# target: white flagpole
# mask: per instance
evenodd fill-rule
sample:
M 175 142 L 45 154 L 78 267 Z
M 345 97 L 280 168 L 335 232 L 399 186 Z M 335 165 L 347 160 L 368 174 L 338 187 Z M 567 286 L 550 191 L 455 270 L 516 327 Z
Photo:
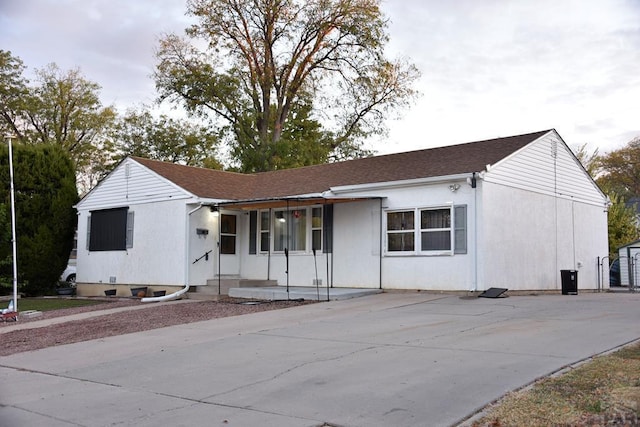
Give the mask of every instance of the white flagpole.
M 14 311 L 18 312 L 17 283 L 17 251 L 16 228 L 15 201 L 14 178 L 12 144 L 12 137 L 8 136 L 9 157 L 10 177 L 11 210 L 12 241 L 13 259 L 13 297 Z

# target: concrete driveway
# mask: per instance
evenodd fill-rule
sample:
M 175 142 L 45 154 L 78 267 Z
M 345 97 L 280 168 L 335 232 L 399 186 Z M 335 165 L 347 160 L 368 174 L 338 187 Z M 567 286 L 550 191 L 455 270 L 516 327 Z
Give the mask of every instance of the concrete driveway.
M 576 362 L 640 338 L 640 294 L 617 293 L 529 296 L 489 299 L 407 292 L 389 293 L 190 324 L 57 347 L 0 358 L 0 426 L 96 426 L 302 426 L 454 426 L 486 404 L 508 392 Z

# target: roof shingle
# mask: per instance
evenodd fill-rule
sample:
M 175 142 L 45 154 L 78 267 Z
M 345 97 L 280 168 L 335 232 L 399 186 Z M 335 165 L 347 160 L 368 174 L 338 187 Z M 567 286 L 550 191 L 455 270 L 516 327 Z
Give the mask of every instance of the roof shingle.
M 546 134 L 549 130 L 527 134 L 435 148 L 357 159 L 341 162 L 253 174 L 242 174 L 180 165 L 134 157 L 136 161 L 197 196 L 205 198 L 241 200 L 280 197 L 319 193 L 337 186 L 399 181 L 476 172 L 480 172 L 489 164 L 494 164 Z

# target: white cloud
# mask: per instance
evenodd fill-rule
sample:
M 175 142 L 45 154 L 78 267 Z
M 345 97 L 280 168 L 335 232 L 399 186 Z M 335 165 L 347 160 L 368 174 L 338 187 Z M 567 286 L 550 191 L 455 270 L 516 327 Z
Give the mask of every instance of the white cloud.
M 640 74 L 635 71 L 640 65 L 640 5 L 630 1 L 601 1 L 597 2 L 571 1 L 467 1 L 445 2 L 433 1 L 386 1 L 383 6 L 391 17 L 392 50 L 412 57 L 423 73 L 420 86 L 424 96 L 403 121 L 394 124 L 389 152 L 405 146 L 413 148 L 474 140 L 555 127 L 570 144 L 591 143 L 606 151 L 627 142 L 629 135 L 640 134 L 640 124 L 633 117 L 633 104 L 640 94 Z

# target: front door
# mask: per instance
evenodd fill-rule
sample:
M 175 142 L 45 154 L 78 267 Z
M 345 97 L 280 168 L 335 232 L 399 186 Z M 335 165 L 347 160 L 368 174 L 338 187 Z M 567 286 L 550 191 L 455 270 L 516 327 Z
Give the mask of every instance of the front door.
M 238 242 L 239 218 L 237 214 L 229 212 L 223 212 L 220 216 L 220 243 L 219 247 L 220 253 L 220 258 L 219 273 L 223 276 L 235 276 L 239 275 L 240 264 L 239 259 L 239 246 Z

